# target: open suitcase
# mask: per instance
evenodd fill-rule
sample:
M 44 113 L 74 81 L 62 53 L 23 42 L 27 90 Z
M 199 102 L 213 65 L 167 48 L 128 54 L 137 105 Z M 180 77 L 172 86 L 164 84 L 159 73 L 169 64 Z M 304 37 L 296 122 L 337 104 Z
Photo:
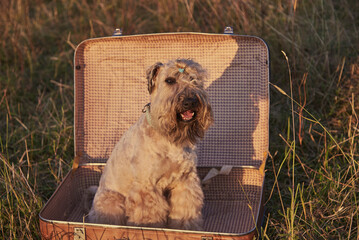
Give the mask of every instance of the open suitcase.
M 264 41 L 256 37 L 226 34 L 176 33 L 117 36 L 85 40 L 77 47 L 74 60 L 75 88 L 75 153 L 80 164 L 69 173 L 39 214 L 42 239 L 196 239 L 200 240 L 235 239 L 251 239 L 260 232 L 263 204 L 264 165 L 267 155 L 269 140 L 269 51 Z M 145 76 L 146 68 L 159 61 L 164 62 L 177 58 L 190 58 L 200 63 L 209 73 L 209 79 L 206 84 L 214 114 L 215 123 L 207 132 L 204 138 L 198 145 L 198 173 L 203 182 L 205 201 L 203 211 L 204 231 L 192 231 L 84 223 L 84 211 L 80 204 L 85 189 L 92 185 L 97 185 L 103 168 L 114 146 L 121 136 L 139 117 L 143 108 L 149 101 Z

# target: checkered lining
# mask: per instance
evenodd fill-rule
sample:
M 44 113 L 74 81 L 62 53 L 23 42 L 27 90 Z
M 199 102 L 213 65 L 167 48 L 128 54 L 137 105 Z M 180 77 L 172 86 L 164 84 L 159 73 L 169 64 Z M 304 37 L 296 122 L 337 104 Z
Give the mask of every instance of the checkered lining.
M 140 116 L 143 106 L 150 101 L 145 76 L 145 72 L 148 67 L 157 62 L 165 62 L 172 59 L 181 58 L 190 58 L 200 63 L 209 73 L 209 78 L 205 85 L 209 94 L 214 113 L 215 123 L 206 134 L 204 139 L 198 145 L 199 166 L 219 166 L 223 165 L 246 166 L 259 166 L 265 158 L 268 148 L 268 113 L 269 109 L 268 82 L 268 50 L 263 41 L 254 37 L 222 35 L 188 34 L 164 34 L 94 39 L 86 41 L 77 48 L 75 60 L 75 80 L 76 94 L 75 117 L 75 133 L 76 153 L 83 153 L 82 163 L 104 163 L 108 158 L 114 146 L 121 136 Z

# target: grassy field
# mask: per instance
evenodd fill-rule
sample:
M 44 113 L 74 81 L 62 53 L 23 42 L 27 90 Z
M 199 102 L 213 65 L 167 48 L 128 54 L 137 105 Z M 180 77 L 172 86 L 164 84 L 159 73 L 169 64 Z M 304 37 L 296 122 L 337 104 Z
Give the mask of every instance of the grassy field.
M 267 42 L 271 51 L 271 79 L 270 156 L 266 166 L 266 217 L 262 232 L 262 239 L 359 239 L 359 163 L 358 139 L 359 132 L 359 1 L 355 0 L 189 0 L 139 0 L 135 1 L 95 0 L 2 0 L 0 6 L 0 235 L 7 239 L 39 239 L 38 213 L 71 167 L 74 149 L 73 138 L 73 56 L 75 46 L 85 39 L 111 35 L 115 28 L 122 27 L 124 34 L 188 31 L 215 33 L 222 33 L 225 25 L 234 26 L 235 33 L 259 36 Z

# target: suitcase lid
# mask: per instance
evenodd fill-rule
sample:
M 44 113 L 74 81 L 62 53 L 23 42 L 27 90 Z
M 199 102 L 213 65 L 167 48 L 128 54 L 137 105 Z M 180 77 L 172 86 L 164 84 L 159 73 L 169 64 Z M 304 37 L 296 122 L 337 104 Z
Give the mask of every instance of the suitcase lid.
M 98 38 L 86 40 L 79 44 L 75 52 L 74 64 L 75 88 L 75 155 L 80 156 L 80 164 L 95 163 L 104 163 L 108 158 L 114 146 L 123 134 L 139 117 L 145 104 L 150 101 L 145 74 L 147 68 L 158 61 L 165 62 L 178 58 L 190 58 L 201 64 L 209 72 L 209 78 L 205 85 L 210 97 L 210 101 L 213 109 L 215 122 L 198 144 L 198 166 L 214 167 L 226 165 L 259 167 L 266 160 L 269 142 L 269 50 L 264 41 L 258 37 L 221 34 L 183 33 L 166 33 Z

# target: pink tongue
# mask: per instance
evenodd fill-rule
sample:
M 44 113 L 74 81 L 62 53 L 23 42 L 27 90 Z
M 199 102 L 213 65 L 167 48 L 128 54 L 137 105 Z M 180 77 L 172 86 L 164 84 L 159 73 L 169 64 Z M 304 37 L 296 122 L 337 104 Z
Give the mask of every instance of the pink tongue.
M 193 111 L 191 110 L 189 110 L 182 113 L 182 114 L 184 118 L 192 118 Z

